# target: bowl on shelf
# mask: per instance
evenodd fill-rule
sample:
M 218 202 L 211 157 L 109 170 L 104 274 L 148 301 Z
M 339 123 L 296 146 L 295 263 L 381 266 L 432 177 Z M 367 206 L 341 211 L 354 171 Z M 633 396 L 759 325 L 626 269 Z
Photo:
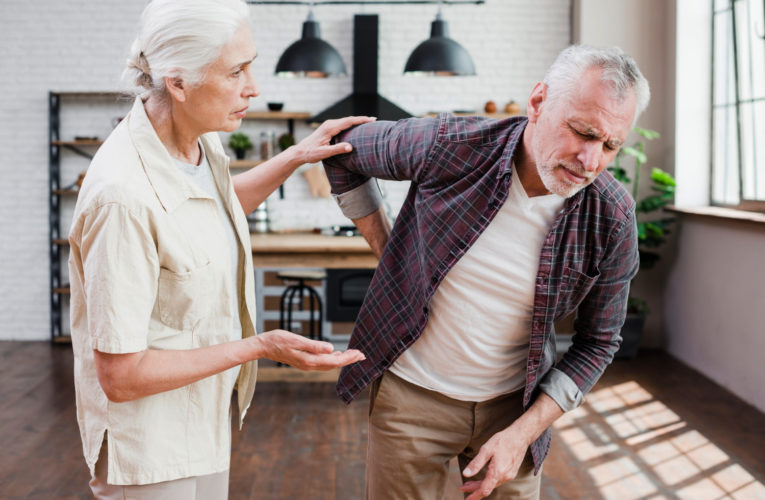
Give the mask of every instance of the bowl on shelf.
M 269 102 L 268 101 L 267 106 L 270 111 L 281 111 L 283 108 L 284 104 L 281 102 Z

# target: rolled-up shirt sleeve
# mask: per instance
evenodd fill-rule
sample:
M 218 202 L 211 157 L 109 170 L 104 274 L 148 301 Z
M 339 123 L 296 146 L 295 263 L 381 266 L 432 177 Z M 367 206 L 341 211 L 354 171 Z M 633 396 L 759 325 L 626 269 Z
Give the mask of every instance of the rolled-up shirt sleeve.
M 375 179 L 370 178 L 363 184 L 344 193 L 333 195 L 334 198 L 344 215 L 350 219 L 357 219 L 370 214 L 379 208 L 383 202 L 380 190 Z
M 571 411 L 581 405 L 584 401 L 584 395 L 579 388 L 570 377 L 563 372 L 553 367 L 545 376 L 540 385 L 540 390 L 552 398 L 561 409 L 565 412 Z

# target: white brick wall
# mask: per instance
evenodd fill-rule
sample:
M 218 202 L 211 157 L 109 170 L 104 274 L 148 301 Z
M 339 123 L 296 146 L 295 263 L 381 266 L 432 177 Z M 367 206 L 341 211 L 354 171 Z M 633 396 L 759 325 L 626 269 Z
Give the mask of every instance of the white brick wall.
M 47 195 L 47 94 L 49 90 L 115 90 L 129 44 L 144 1 L 27 0 L 1 0 L 0 7 L 0 137 L 0 270 L 0 339 L 43 340 L 49 336 Z M 500 106 L 512 98 L 522 102 L 559 50 L 569 42 L 569 0 L 487 0 L 485 5 L 450 5 L 443 10 L 453 38 L 465 46 L 474 58 L 478 73 L 476 77 L 437 79 L 407 78 L 401 74 L 409 52 L 428 35 L 437 7 L 424 5 L 316 6 L 315 13 L 325 39 L 336 47 L 352 72 L 352 18 L 355 13 L 380 13 L 379 92 L 413 114 L 434 110 L 481 109 L 485 100 L 494 99 Z M 285 101 L 285 109 L 318 112 L 351 92 L 351 78 L 316 81 L 278 80 L 271 73 L 282 50 L 299 37 L 307 6 L 259 6 L 250 6 L 255 41 L 260 53 L 254 71 L 263 95 L 252 102 L 252 109 L 264 109 L 266 101 Z M 121 109 L 81 103 L 64 115 L 62 138 L 84 135 L 107 135 L 112 121 Z M 87 162 L 68 152 L 64 158 L 64 184 L 72 181 Z M 291 179 L 286 187 L 297 208 L 306 191 L 302 177 Z M 256 135 L 262 127 L 283 128 L 281 124 L 247 124 L 247 130 Z M 325 205 L 329 217 L 335 217 L 334 207 Z M 298 139 L 309 132 L 302 128 L 297 131 Z

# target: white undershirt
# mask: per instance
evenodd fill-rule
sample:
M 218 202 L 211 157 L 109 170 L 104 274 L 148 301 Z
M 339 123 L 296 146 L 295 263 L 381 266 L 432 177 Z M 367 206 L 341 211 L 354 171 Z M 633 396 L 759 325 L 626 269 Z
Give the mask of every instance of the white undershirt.
M 429 320 L 421 336 L 391 367 L 391 371 L 405 380 L 455 399 L 467 401 L 484 401 L 524 387 L 536 277 L 542 245 L 557 214 L 564 204 L 564 198 L 554 194 L 529 198 L 513 168 L 513 177 L 507 200 L 482 234 L 447 274 L 431 299 Z
M 232 288 L 231 293 L 232 301 L 231 308 L 234 318 L 230 339 L 235 340 L 242 339 L 242 330 L 239 309 L 240 296 L 238 284 L 239 268 L 239 244 L 232 220 L 225 207 L 218 189 L 203 147 L 200 142 L 201 158 L 199 166 L 182 162 L 174 158 L 175 163 L 184 174 L 201 189 L 215 200 L 225 231 L 230 253 L 230 281 Z M 235 381 L 240 369 L 240 365 L 231 369 L 232 375 Z

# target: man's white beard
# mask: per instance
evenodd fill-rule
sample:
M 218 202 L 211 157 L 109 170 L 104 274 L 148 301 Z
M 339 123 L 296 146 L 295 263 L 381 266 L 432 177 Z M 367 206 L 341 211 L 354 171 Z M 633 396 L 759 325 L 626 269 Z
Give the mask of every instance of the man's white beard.
M 555 170 L 563 167 L 559 164 L 538 164 L 538 173 L 544 185 L 549 192 L 553 193 L 565 198 L 569 198 L 591 183 L 592 179 L 586 174 L 587 180 L 582 184 L 578 184 L 567 179 L 563 175 L 559 176 L 555 176 Z M 578 175 L 583 175 L 577 168 L 568 166 L 570 170 L 574 172 Z
M 580 167 L 572 165 L 562 161 L 549 160 L 546 164 L 538 160 L 544 156 L 540 152 L 541 147 L 538 141 L 539 137 L 535 135 L 533 140 L 531 146 L 536 163 L 538 174 L 547 191 L 567 199 L 592 182 L 594 178 L 591 173 L 583 171 Z M 562 169 L 565 165 L 572 173 L 587 178 L 584 183 L 578 184 L 565 177 L 565 173 L 561 173 L 560 177 L 555 175 L 555 169 Z

